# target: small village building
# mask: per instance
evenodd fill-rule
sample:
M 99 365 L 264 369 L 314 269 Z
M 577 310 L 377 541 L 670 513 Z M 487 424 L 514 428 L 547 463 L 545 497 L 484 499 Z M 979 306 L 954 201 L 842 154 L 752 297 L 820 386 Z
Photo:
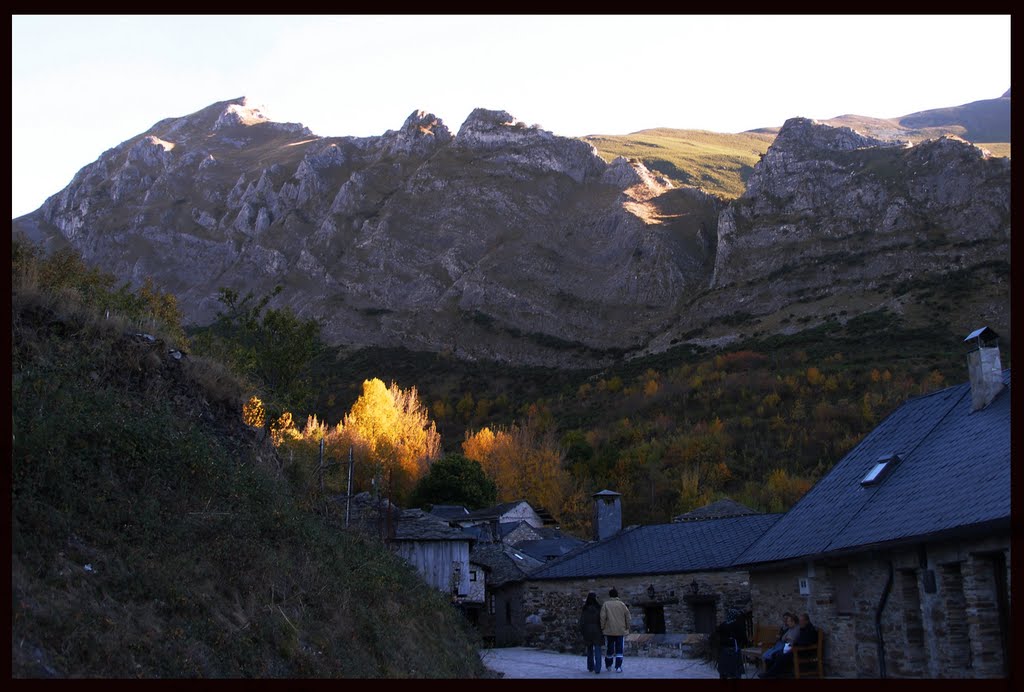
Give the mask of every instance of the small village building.
M 474 621 L 485 644 L 491 646 L 519 646 L 525 642 L 525 615 L 523 611 L 523 583 L 528 573 L 540 566 L 541 562 L 507 545 L 500 543 L 480 543 L 473 546 L 473 562 L 483 565 L 487 570 L 485 604 Z
M 825 631 L 824 666 L 826 676 L 868 678 L 990 678 L 1010 675 L 1011 453 L 1010 370 L 1002 371 L 996 335 L 986 327 L 967 337 L 969 382 L 909 400 L 889 415 L 736 560 L 749 571 L 754 621 L 776 624 L 784 611 L 808 612 L 813 623 Z
M 452 523 L 470 531 L 481 541 L 506 542 L 521 540 L 532 540 L 543 537 L 540 533 L 532 530 L 556 526 L 554 518 L 543 510 L 534 509 L 526 500 L 503 503 L 490 507 L 472 511 L 462 516 L 452 516 L 448 518 Z M 508 533 L 519 529 L 520 534 L 507 540 Z
M 381 539 L 420 573 L 427 584 L 451 596 L 452 601 L 466 608 L 482 608 L 484 602 L 486 570 L 481 564 L 474 568 L 470 561 L 470 548 L 474 540 L 473 536 L 457 528 L 453 528 L 445 519 L 419 509 L 404 510 L 382 498 L 375 498 L 369 493 L 363 492 L 349 499 L 342 496 L 334 499 L 336 506 L 348 516 L 350 528 Z
M 468 602 L 476 595 L 482 605 L 484 590 L 480 588 L 484 575 L 482 570 L 471 575 L 470 560 L 470 545 L 473 538 L 460 530 L 450 527 L 446 522 L 419 509 L 411 509 L 402 512 L 394 528 L 394 534 L 389 542 L 395 552 L 416 568 L 428 584 L 451 595 L 453 602 Z
M 730 514 L 724 504 L 706 518 L 694 514 L 687 520 L 664 524 L 621 528 L 620 494 L 606 490 L 595 494 L 594 539 L 530 572 L 522 595 L 526 620 L 526 644 L 554 650 L 583 652 L 583 646 L 578 629 L 579 613 L 587 593 L 594 590 L 602 602 L 614 586 L 632 614 L 632 632 L 657 636 L 657 641 L 673 644 L 675 648 L 647 650 L 649 655 L 680 655 L 681 644 L 694 633 L 706 638 L 727 616 L 750 609 L 749 576 L 745 570 L 732 568 L 732 562 L 782 516 L 778 514 L 757 514 L 737 503 Z

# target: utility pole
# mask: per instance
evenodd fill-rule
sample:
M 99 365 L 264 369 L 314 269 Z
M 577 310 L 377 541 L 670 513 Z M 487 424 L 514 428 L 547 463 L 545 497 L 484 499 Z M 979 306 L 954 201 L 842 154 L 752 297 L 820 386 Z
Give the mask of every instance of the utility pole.
M 323 437 L 321 437 L 319 447 L 319 469 L 320 491 L 322 497 L 324 493 L 324 451 L 325 441 Z
M 345 526 L 348 527 L 350 522 L 350 514 L 352 491 L 353 459 L 353 446 L 350 445 L 348 460 L 348 476 L 346 502 L 346 511 Z

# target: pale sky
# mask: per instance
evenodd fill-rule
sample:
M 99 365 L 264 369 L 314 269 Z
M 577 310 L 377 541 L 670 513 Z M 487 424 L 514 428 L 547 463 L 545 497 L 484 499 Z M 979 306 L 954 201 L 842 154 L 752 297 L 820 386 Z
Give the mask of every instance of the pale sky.
M 432 111 L 455 133 L 474 107 L 502 110 L 559 135 L 622 134 L 658 127 L 734 132 L 781 124 L 794 116 L 825 119 L 845 114 L 890 117 L 999 97 L 1010 87 L 1010 15 L 96 15 L 13 15 L 12 20 L 12 218 L 33 211 L 106 150 L 145 131 L 162 118 L 185 116 L 218 101 L 246 96 L 273 120 L 303 123 L 319 136 L 368 136 L 399 128 L 413 110 Z

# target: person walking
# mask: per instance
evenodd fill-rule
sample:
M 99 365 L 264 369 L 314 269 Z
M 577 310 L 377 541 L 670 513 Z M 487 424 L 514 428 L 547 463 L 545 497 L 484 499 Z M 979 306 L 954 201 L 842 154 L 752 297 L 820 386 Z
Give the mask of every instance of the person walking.
M 586 649 L 587 655 L 587 670 L 596 674 L 600 674 L 601 666 L 603 635 L 601 624 L 601 606 L 597 599 L 595 592 L 589 592 L 582 608 L 579 620 L 579 625 Z
M 622 673 L 624 650 L 624 636 L 629 633 L 630 615 L 628 607 L 619 599 L 617 590 L 613 587 L 609 591 L 609 597 L 601 607 L 600 616 L 601 629 L 606 639 L 605 660 L 605 667 L 611 671 L 613 659 L 615 664 L 615 672 Z

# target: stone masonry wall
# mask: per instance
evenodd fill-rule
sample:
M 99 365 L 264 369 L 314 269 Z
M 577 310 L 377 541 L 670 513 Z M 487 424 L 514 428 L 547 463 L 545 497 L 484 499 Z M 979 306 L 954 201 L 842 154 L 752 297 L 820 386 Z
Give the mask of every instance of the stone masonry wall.
M 1009 536 L 995 536 L 975 541 L 944 541 L 892 551 L 851 555 L 845 559 L 750 572 L 753 622 L 780 624 L 783 611 L 808 612 L 813 623 L 825 630 L 825 676 L 871 678 L 880 677 L 879 632 L 883 646 L 886 677 L 898 678 L 989 678 L 1006 676 L 1006 666 L 993 569 L 1003 566 L 995 554 L 1005 560 L 1008 607 L 1010 551 Z M 848 575 L 849 607 L 840 609 L 840 573 Z M 882 611 L 878 629 L 874 619 L 885 594 L 892 561 L 892 583 Z M 810 593 L 801 595 L 799 579 L 806 578 Z
M 609 588 L 616 588 L 622 601 L 630 608 L 632 633 L 646 632 L 644 620 L 644 603 L 663 606 L 666 633 L 691 634 L 695 632 L 694 611 L 687 599 L 693 580 L 699 584 L 698 596 L 715 596 L 715 624 L 724 621 L 731 609 L 744 610 L 750 609 L 749 574 L 744 571 L 708 572 L 616 578 L 598 578 L 558 581 L 527 581 L 523 596 L 523 605 L 527 620 L 526 645 L 563 652 L 585 653 L 578 626 L 578 618 L 587 593 L 594 590 L 601 602 L 607 599 Z M 649 596 L 648 587 L 653 585 L 655 596 L 653 600 Z

